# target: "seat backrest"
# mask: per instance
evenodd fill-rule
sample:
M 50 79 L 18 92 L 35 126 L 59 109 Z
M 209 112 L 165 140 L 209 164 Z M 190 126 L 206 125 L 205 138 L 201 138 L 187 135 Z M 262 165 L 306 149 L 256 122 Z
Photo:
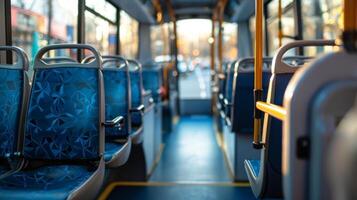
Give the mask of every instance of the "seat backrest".
M 104 89 L 102 73 L 102 58 L 96 49 L 92 46 L 81 44 L 59 44 L 47 46 L 41 49 L 36 56 L 34 62 L 34 76 L 30 98 L 26 116 L 25 127 L 24 150 L 24 158 L 32 160 L 58 160 L 62 161 L 75 160 L 97 160 L 101 158 L 104 148 L 104 129 L 103 125 L 105 116 L 104 99 Z M 45 63 L 41 58 L 49 51 L 58 49 L 85 49 L 90 51 L 95 56 L 95 60 L 87 64 L 71 63 L 62 63 L 51 64 Z
M 328 199 L 337 199 L 342 200 L 357 199 L 357 193 L 355 185 L 356 179 L 355 172 L 357 164 L 357 150 L 356 146 L 357 136 L 356 132 L 357 128 L 356 118 L 357 120 L 357 79 L 354 83 L 350 82 L 344 83 L 343 89 L 341 83 L 338 87 L 334 86 L 333 91 L 328 91 L 332 94 L 327 103 L 322 108 L 326 106 L 330 106 L 333 108 L 326 113 L 328 117 L 332 117 L 332 119 L 337 119 L 338 125 L 336 131 L 333 130 L 335 126 L 330 130 L 335 132 L 328 132 L 327 135 L 334 135 L 328 140 L 321 139 L 321 135 L 315 138 L 321 141 L 314 150 L 316 156 L 320 156 L 319 162 L 314 163 L 313 168 L 314 170 L 310 170 L 311 175 L 314 171 L 318 176 L 312 177 L 319 181 L 309 182 L 318 187 L 310 187 L 315 195 L 313 196 L 310 192 L 310 196 L 323 198 Z M 334 109 L 342 105 L 344 110 L 341 113 L 340 109 Z M 321 117 L 326 119 L 325 114 L 321 113 Z M 325 120 L 326 126 L 334 121 L 328 122 Z M 355 91 L 350 91 L 353 86 Z M 343 93 L 346 93 L 341 95 L 341 88 Z M 317 174 L 315 170 L 319 170 Z M 354 104 L 352 107 L 350 103 Z M 345 111 L 346 107 L 348 112 Z
M 235 66 L 237 62 L 238 61 L 232 61 L 227 67 L 226 71 L 227 77 L 226 77 L 225 94 L 224 100 L 225 114 L 226 118 L 230 119 L 231 117 L 231 107 L 232 106 L 228 105 L 232 103 L 232 91 L 233 87 L 234 71 Z
M 218 98 L 217 96 L 218 102 L 220 105 L 222 107 L 224 103 L 224 90 L 225 92 L 224 88 L 226 87 L 226 80 L 225 71 L 224 73 L 220 73 L 217 75 L 218 81 L 218 93 L 217 91 Z
M 143 81 L 143 85 L 146 90 L 150 90 L 152 92 L 153 98 L 155 103 L 161 102 L 161 88 L 163 83 L 162 78 L 163 71 L 162 66 L 152 63 L 151 64 L 147 64 L 143 66 L 142 73 Z
M 312 41 L 298 41 L 292 42 L 280 48 L 273 59 L 272 66 L 272 75 L 270 80 L 266 103 L 282 106 L 286 89 L 295 72 L 311 60 L 311 57 L 294 56 L 290 57 L 283 57 L 288 50 L 301 47 L 314 46 L 329 46 L 334 45 L 333 41 L 317 40 Z M 267 183 L 267 195 L 271 194 L 280 196 L 282 193 L 281 181 L 282 171 L 282 136 L 282 123 L 279 119 L 274 118 L 267 114 L 264 114 L 263 131 L 262 136 L 264 145 L 263 152 L 263 161 L 267 178 L 272 182 Z M 273 188 L 272 185 L 276 185 Z
M 319 153 L 324 153 L 323 149 L 317 147 L 322 147 L 326 146 L 332 137 L 330 134 L 341 118 L 341 114 L 347 110 L 345 102 L 349 100 L 350 104 L 354 92 L 349 91 L 342 95 L 339 92 L 345 90 L 345 86 L 337 90 L 332 88 L 339 87 L 343 85 L 356 88 L 357 72 L 356 64 L 357 62 L 357 56 L 346 52 L 342 51 L 327 54 L 314 61 L 307 67 L 297 73 L 290 82 L 284 100 L 284 106 L 287 111 L 287 119 L 284 124 L 283 145 L 283 163 L 284 171 L 293 173 L 284 174 L 284 192 L 285 198 L 294 200 L 307 199 L 311 191 L 310 182 L 312 166 L 313 166 L 312 159 L 316 157 Z M 309 156 L 303 153 L 306 146 L 310 147 Z M 321 157 L 313 162 L 317 162 L 322 161 Z M 330 102 L 332 96 L 337 99 Z M 321 100 L 317 108 L 317 100 Z M 314 117 L 312 112 L 318 111 Z M 312 138 L 314 137 L 321 137 L 317 140 Z M 319 174 L 324 169 L 319 169 Z M 312 139 L 315 141 L 312 147 Z M 319 140 L 320 145 L 315 142 Z M 323 192 L 327 191 L 326 187 Z M 353 85 L 349 84 L 353 81 Z
M 29 67 L 29 64 L 27 56 L 23 50 L 17 47 L 7 46 L 0 46 L 0 51 L 12 51 L 16 56 L 17 60 L 14 65 L 6 64 L 0 64 L 0 114 L 0 159 L 13 156 L 15 152 L 21 152 L 22 148 L 21 143 L 23 139 L 23 131 L 24 113 L 28 98 L 29 86 L 29 80 L 27 76 L 27 72 Z
M 310 199 L 336 199 L 333 193 L 330 189 L 334 186 L 328 183 L 327 173 L 329 169 L 328 160 L 331 156 L 327 152 L 331 151 L 331 140 L 326 138 L 331 138 L 336 137 L 335 131 L 341 120 L 353 106 L 355 102 L 357 93 L 357 78 L 354 80 L 350 80 L 332 81 L 317 91 L 310 103 L 308 122 L 309 136 L 311 144 L 313 144 L 310 149 L 311 151 L 310 156 L 311 160 L 309 163 L 309 178 L 306 184 L 310 189 Z M 344 155 L 340 155 L 333 158 L 334 162 L 343 162 L 343 164 L 347 164 L 352 158 L 345 160 Z M 337 171 L 336 174 L 340 174 L 340 176 L 348 176 L 345 171 Z M 353 171 L 349 176 L 354 175 Z M 347 147 L 348 143 L 345 144 Z
M 233 97 L 232 102 L 232 109 L 231 118 L 232 132 L 239 133 L 245 133 L 249 134 L 253 133 L 253 123 L 254 99 L 254 58 L 246 58 L 238 61 L 236 64 L 234 71 L 234 76 L 232 94 Z M 269 81 L 271 74 L 270 69 L 271 71 L 272 58 L 264 58 L 263 79 L 263 99 L 266 99 L 266 97 Z
M 130 94 L 130 90 L 129 65 L 127 60 L 122 57 L 118 56 L 102 56 L 103 60 L 103 72 L 105 91 L 105 120 L 111 120 L 121 115 L 124 119 L 124 126 L 120 129 L 113 127 L 106 127 L 105 130 L 106 140 L 123 139 L 129 135 L 130 131 L 130 124 L 131 120 L 129 111 L 131 107 Z
M 144 90 L 143 87 L 142 68 L 141 64 L 137 61 L 133 60 L 128 60 L 131 86 L 131 100 L 132 108 L 136 108 L 142 105 L 143 105 L 143 95 L 142 95 Z M 131 124 L 134 126 L 141 126 L 142 124 L 142 116 L 140 112 L 132 112 L 131 115 Z
M 221 107 L 221 109 L 223 112 L 224 114 L 225 108 L 224 103 L 224 99 L 226 95 L 226 91 L 227 77 L 227 70 L 229 63 L 230 62 L 224 62 L 222 66 L 222 72 L 218 74 L 218 86 L 219 84 L 218 91 L 218 100 Z

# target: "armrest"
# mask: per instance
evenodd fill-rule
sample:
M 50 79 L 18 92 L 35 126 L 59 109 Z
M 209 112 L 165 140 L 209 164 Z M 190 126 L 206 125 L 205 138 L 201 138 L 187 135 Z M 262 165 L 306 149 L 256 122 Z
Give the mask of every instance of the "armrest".
M 143 97 L 145 97 L 151 95 L 152 95 L 152 91 L 150 90 L 145 90 L 143 93 Z
M 162 95 L 163 93 L 162 89 L 160 88 L 158 89 L 157 90 L 157 94 Z
M 228 107 L 232 106 L 232 102 L 231 104 L 227 99 L 224 99 L 224 105 L 226 106 L 230 106 Z
M 130 112 L 139 112 L 143 113 L 145 109 L 145 106 L 142 104 L 138 106 L 138 107 L 130 109 Z
M 117 116 L 117 117 L 111 120 L 108 120 L 103 123 L 104 126 L 107 127 L 117 127 L 122 128 L 124 125 L 124 117 L 122 116 Z

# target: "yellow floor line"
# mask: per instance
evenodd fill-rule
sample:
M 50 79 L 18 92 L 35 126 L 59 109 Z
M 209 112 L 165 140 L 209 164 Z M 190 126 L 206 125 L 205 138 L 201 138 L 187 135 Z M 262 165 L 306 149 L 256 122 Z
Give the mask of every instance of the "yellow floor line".
M 109 185 L 103 192 L 100 196 L 98 200 L 103 200 L 107 199 L 112 191 L 115 187 L 125 186 L 142 187 L 147 186 L 151 187 L 160 186 L 208 186 L 229 187 L 248 187 L 250 186 L 248 182 L 205 182 L 197 181 L 199 182 L 193 181 L 179 181 L 175 182 L 114 182 Z
M 223 156 L 226 168 L 227 168 L 228 172 L 229 175 L 232 180 L 234 180 L 235 179 L 234 172 L 231 165 L 230 161 L 229 161 L 227 149 L 225 145 L 224 144 L 222 149 L 221 149 Z

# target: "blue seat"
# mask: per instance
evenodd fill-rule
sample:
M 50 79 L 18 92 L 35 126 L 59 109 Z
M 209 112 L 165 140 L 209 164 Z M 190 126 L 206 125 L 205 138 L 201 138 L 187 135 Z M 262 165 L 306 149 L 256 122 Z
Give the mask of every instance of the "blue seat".
M 106 162 L 108 167 L 117 167 L 121 166 L 127 162 L 131 152 L 131 140 L 129 140 L 125 142 L 121 142 L 113 141 L 114 142 L 106 141 L 105 144 L 105 148 L 104 159 Z
M 57 165 L 55 166 L 46 166 L 40 167 L 35 170 L 21 171 L 5 178 L 1 180 L 1 193 L 0 195 L 1 199 L 41 199 L 45 200 L 54 199 L 67 199 L 72 192 L 74 192 L 73 190 L 84 184 L 93 175 L 93 171 L 87 169 L 87 167 L 83 165 L 82 166 L 76 165 Z
M 231 131 L 235 133 L 244 134 L 253 134 L 253 127 L 254 99 L 254 58 L 247 58 L 239 61 L 235 70 L 235 74 L 233 82 L 232 96 L 232 110 L 231 119 L 228 118 L 228 124 L 231 124 Z M 266 99 L 269 82 L 271 75 L 270 68 L 272 60 L 271 58 L 264 58 L 263 79 L 262 83 L 263 87 L 263 99 Z
M 270 123 L 266 125 L 266 132 L 268 135 L 266 143 L 269 144 L 269 148 L 265 149 L 266 160 L 267 159 L 263 165 L 265 169 L 264 172 L 267 179 L 269 179 L 270 184 L 275 184 L 273 185 L 266 185 L 265 195 L 271 197 L 282 197 L 282 182 L 281 163 L 282 141 L 282 123 L 280 120 L 273 118 L 269 116 L 267 116 Z M 293 75 L 291 72 L 286 74 L 277 74 L 273 80 L 275 80 L 275 89 L 274 93 L 271 104 L 272 103 L 276 105 L 283 106 L 283 101 L 286 88 Z
M 155 103 L 158 104 L 160 101 L 161 103 L 161 88 L 163 84 L 163 70 L 161 66 L 160 65 L 150 64 L 146 64 L 143 68 L 143 85 L 145 89 L 146 90 L 150 90 L 152 93 L 153 98 Z
M 129 136 L 131 130 L 130 127 L 130 115 L 129 111 L 130 107 L 130 88 L 129 81 L 130 81 L 128 69 L 128 62 L 123 58 L 119 56 L 103 56 L 103 72 L 105 92 L 105 114 L 106 120 L 111 120 L 116 119 L 121 120 L 120 125 L 116 127 L 108 127 L 105 131 L 105 148 L 104 157 L 107 167 L 118 167 L 124 165 L 127 161 L 130 155 L 131 143 Z
M 282 147 L 282 122 L 266 114 L 264 115 L 263 134 L 265 139 L 263 142 L 264 146 L 261 150 L 261 158 L 259 168 L 257 168 L 258 164 L 257 160 L 245 160 L 245 167 L 253 192 L 257 198 L 283 198 L 282 187 L 281 157 Z M 286 88 L 289 83 L 297 68 L 290 65 L 290 70 L 281 69 L 275 65 L 272 69 L 272 74 L 269 85 L 269 89 L 267 95 L 267 102 L 277 105 L 282 106 Z M 290 57 L 288 58 L 284 58 L 284 63 L 299 63 L 300 66 L 310 59 L 305 57 Z
M 131 107 L 130 111 L 131 117 L 131 134 L 133 143 L 137 144 L 142 142 L 143 138 L 143 116 L 145 107 L 144 107 L 142 94 L 144 90 L 143 87 L 142 68 L 140 63 L 134 60 L 128 60 L 129 66 L 130 81 L 131 87 Z
M 217 90 L 218 88 L 216 99 L 216 114 L 215 118 L 216 118 L 217 129 L 219 133 L 222 133 L 223 131 L 223 126 L 222 119 L 224 112 L 220 112 L 222 111 L 223 103 L 224 103 L 223 99 L 223 93 L 225 86 L 225 77 L 224 73 L 221 73 L 217 74 L 217 86 L 218 84 Z
M 16 170 L 22 163 L 17 154 L 23 149 L 21 143 L 23 139 L 23 128 L 22 124 L 24 121 L 23 111 L 28 98 L 29 84 L 29 80 L 26 73 L 29 66 L 28 58 L 22 49 L 16 47 L 4 46 L 0 46 L 0 51 L 11 51 L 15 53 L 17 58 L 17 63 L 13 65 L 0 64 L 0 114 L 0 177 L 5 175 L 13 170 Z
M 101 58 L 93 47 L 86 45 L 65 44 L 67 45 L 53 45 L 42 48 L 37 55 L 34 62 L 34 76 L 31 93 L 26 111 L 26 119 L 24 125 L 25 130 L 23 148 L 21 155 L 26 161 L 27 165 L 19 171 L 11 174 L 0 180 L 0 199 L 93 199 L 98 193 L 104 178 L 104 161 L 102 157 L 104 148 L 104 105 L 102 99 L 104 99 L 103 82 L 101 74 Z M 41 59 L 47 51 L 66 48 L 86 49 L 92 52 L 96 59 L 88 64 L 71 63 L 70 65 L 64 64 L 47 64 Z
M 227 75 L 227 70 L 229 63 L 224 63 L 222 67 L 222 69 L 223 73 L 220 73 L 218 76 L 218 100 L 217 105 L 218 111 L 219 111 L 222 118 L 225 118 L 225 110 L 224 101 L 226 94 L 226 89 L 227 79 L 228 73 Z
M 226 73 L 226 82 L 224 90 L 224 99 L 223 99 L 225 118 L 226 116 L 226 123 L 228 119 L 228 123 L 229 122 L 231 117 L 232 99 L 234 74 L 234 71 L 237 61 L 234 61 L 227 66 Z

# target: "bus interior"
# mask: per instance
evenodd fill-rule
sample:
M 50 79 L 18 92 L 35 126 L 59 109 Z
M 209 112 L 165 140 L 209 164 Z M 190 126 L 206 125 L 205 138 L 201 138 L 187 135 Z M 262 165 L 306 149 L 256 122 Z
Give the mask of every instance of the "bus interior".
M 20 200 L 25 199 L 48 200 L 81 199 L 115 200 L 234 200 L 273 199 L 300 200 L 352 200 L 357 199 L 357 91 L 357 0 L 45 0 L 0 0 L 0 199 Z

